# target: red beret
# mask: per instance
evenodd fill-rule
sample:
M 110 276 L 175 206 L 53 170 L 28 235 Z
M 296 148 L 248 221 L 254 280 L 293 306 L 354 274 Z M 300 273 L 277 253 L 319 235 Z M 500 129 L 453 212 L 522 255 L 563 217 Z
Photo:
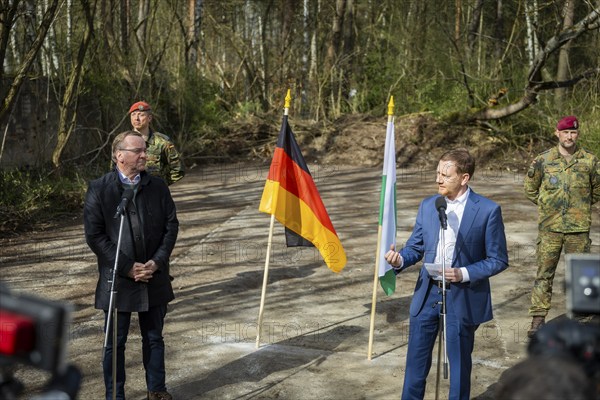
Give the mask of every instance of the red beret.
M 150 111 L 151 109 L 150 105 L 147 103 L 143 101 L 140 101 L 135 103 L 130 107 L 129 112 L 130 113 L 137 110 L 138 111 Z
M 566 130 L 577 130 L 579 127 L 578 121 L 576 117 L 574 116 L 566 116 L 559 121 L 556 127 L 557 131 Z

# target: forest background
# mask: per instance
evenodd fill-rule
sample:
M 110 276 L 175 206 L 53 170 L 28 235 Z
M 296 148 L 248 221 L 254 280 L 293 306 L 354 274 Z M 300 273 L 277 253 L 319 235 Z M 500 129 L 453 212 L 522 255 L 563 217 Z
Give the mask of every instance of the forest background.
M 394 96 L 399 167 L 428 166 L 440 150 L 455 145 L 467 145 L 491 168 L 525 169 L 535 153 L 554 144 L 553 128 L 560 117 L 574 113 L 581 121 L 581 144 L 600 155 L 600 1 L 582 0 L 224 0 L 0 0 L 0 236 L 17 234 L 20 230 L 41 227 L 61 214 L 79 212 L 88 179 L 104 174 L 110 162 L 110 144 L 115 135 L 129 127 L 128 108 L 134 101 L 145 100 L 154 106 L 154 129 L 173 137 L 189 169 L 215 162 L 269 162 L 279 129 L 285 94 L 291 88 L 290 121 L 303 150 L 310 156 L 309 161 L 377 164 L 383 157 L 387 104 Z

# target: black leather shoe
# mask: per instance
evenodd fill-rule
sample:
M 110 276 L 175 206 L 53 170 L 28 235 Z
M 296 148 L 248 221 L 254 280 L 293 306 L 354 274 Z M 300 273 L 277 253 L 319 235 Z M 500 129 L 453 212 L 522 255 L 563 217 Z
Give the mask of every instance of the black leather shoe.
M 149 391 L 147 397 L 148 400 L 173 400 L 173 397 L 166 391 L 159 391 L 157 392 Z
M 534 316 L 532 319 L 531 326 L 526 335 L 530 338 L 532 338 L 535 334 L 545 323 L 545 317 L 541 316 Z

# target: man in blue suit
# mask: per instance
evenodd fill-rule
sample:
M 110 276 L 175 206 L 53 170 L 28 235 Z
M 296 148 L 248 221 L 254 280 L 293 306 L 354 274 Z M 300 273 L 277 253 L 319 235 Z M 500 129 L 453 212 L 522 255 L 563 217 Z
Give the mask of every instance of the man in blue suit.
M 441 233 L 441 218 L 445 210 L 438 211 L 439 195 L 426 198 L 420 205 L 412 235 L 399 253 L 392 248 L 386 255 L 386 259 L 398 273 L 422 260 L 426 263 L 445 265 L 445 283 L 441 282 L 442 276 L 430 276 L 425 267 L 421 268 L 410 307 L 410 324 L 405 376 L 402 395 L 402 399 L 424 399 L 426 381 L 432 362 L 432 352 L 440 326 L 440 314 L 444 285 L 446 289 L 446 346 L 450 371 L 450 384 L 449 399 L 470 399 L 470 378 L 472 366 L 471 354 L 473 350 L 475 332 L 480 324 L 492 319 L 492 307 L 489 278 L 509 267 L 503 220 L 499 205 L 473 191 L 468 184 L 474 173 L 475 161 L 466 149 L 447 151 L 440 159 L 437 170 L 438 193 L 445 199 L 447 223 L 447 228 Z

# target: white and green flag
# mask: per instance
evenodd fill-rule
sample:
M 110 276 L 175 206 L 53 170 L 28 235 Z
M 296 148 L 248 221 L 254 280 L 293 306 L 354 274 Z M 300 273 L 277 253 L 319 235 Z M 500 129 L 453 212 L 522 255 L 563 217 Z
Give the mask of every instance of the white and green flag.
M 393 269 L 387 262 L 384 256 L 392 244 L 396 245 L 397 216 L 396 207 L 396 163 L 394 123 L 393 116 L 389 115 L 387 127 L 382 178 L 382 186 L 380 200 L 379 225 L 381 235 L 378 259 L 379 272 L 378 270 L 380 284 L 387 296 L 391 295 L 395 290 L 396 278 Z

